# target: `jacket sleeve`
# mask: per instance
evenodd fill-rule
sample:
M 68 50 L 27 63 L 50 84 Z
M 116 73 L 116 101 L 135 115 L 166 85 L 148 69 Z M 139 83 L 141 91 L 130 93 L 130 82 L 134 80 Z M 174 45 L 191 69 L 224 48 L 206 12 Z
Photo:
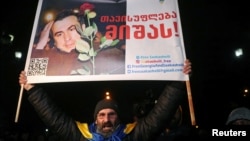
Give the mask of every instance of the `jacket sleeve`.
M 53 101 L 49 98 L 47 93 L 41 88 L 35 86 L 27 92 L 28 94 L 28 99 L 29 101 L 33 106 L 35 110 L 44 123 L 53 131 L 59 135 L 62 138 L 66 140 L 80 140 L 81 135 L 78 129 L 74 120 L 69 116 L 64 113 L 60 108 L 55 105 Z
M 174 82 L 170 82 L 165 86 L 164 90 L 157 100 L 157 102 L 153 108 L 148 114 L 148 115 L 138 121 L 138 123 L 134 131 L 134 136 L 139 140 L 147 141 L 152 140 L 155 136 L 160 134 L 166 127 L 166 126 L 171 120 L 182 101 L 186 93 L 185 88 L 185 82 L 179 81 L 172 81 Z

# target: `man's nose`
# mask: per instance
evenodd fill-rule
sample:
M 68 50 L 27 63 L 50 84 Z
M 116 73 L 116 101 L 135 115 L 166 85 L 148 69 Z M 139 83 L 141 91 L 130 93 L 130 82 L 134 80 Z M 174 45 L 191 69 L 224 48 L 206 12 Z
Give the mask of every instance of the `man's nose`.
M 67 41 L 71 39 L 71 34 L 67 32 L 65 32 L 64 37 L 65 41 Z
M 110 117 L 107 113 L 103 118 L 104 122 L 110 121 Z

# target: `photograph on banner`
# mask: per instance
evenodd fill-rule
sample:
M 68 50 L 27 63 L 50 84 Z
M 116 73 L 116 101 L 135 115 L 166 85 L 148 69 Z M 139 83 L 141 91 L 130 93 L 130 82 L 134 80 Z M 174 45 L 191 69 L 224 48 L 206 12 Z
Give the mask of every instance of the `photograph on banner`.
M 77 81 L 119 80 L 188 80 L 187 76 L 183 75 L 182 71 L 183 63 L 185 59 L 185 52 L 182 34 L 179 14 L 178 3 L 173 0 L 147 1 L 139 0 L 135 1 L 131 0 L 63 0 L 59 1 L 55 0 L 39 0 L 26 61 L 25 69 L 30 83 Z

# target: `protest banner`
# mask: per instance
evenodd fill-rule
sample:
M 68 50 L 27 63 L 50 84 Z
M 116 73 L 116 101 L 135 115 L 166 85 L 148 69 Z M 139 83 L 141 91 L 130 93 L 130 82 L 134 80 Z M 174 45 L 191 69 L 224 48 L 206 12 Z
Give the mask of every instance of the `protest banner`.
M 39 0 L 37 11 L 31 37 L 25 68 L 30 83 L 60 82 L 83 81 L 116 80 L 188 80 L 189 78 L 182 73 L 183 64 L 186 57 L 178 5 L 178 1 L 174 0 L 157 0 L 153 1 L 137 0 L 83 0 L 79 1 L 75 0 Z M 77 20 L 69 19 L 69 21 L 65 20 L 65 16 L 71 12 L 77 16 Z

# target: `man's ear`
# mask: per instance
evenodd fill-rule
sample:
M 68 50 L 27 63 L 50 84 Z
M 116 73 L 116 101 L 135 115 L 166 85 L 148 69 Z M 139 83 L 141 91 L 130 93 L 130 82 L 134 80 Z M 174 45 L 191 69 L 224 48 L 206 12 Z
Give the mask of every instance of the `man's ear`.
M 82 24 L 82 30 L 84 31 L 86 27 L 86 25 L 84 24 Z

